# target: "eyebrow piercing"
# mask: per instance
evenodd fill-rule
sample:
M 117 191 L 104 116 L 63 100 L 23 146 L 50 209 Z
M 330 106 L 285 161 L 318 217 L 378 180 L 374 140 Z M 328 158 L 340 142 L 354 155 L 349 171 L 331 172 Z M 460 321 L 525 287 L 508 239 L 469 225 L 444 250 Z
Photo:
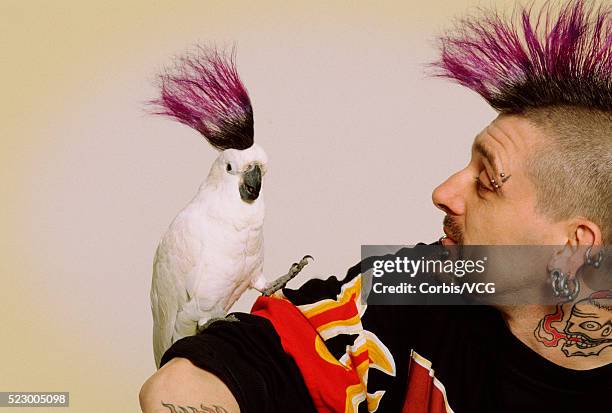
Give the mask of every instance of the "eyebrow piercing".
M 504 183 L 509 179 L 510 179 L 511 175 L 507 175 L 509 176 L 503 176 L 501 182 Z M 499 174 L 502 175 L 506 175 L 504 174 Z
M 500 187 L 494 179 L 491 179 L 490 181 L 492 185 L 495 189 L 499 189 Z M 477 183 L 480 182 L 479 176 L 475 176 L 474 179 Z

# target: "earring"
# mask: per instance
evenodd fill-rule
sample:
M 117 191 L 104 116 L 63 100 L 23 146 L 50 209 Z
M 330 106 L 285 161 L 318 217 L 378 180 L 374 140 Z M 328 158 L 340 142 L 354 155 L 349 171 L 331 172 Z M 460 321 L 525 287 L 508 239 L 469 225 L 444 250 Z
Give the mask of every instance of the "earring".
M 596 269 L 600 267 L 601 263 L 603 260 L 603 250 L 599 250 L 596 260 L 595 260 L 591 257 L 592 247 L 591 245 L 586 251 L 585 256 L 585 260 L 587 265 L 591 265 Z
M 553 293 L 555 297 L 560 297 L 565 298 L 569 301 L 573 301 L 579 293 L 580 289 L 580 283 L 578 278 L 576 277 L 570 280 L 569 277 L 569 273 L 567 274 L 559 269 L 554 269 L 550 272 L 551 284 L 552 282 Z M 569 286 L 570 282 L 574 285 L 571 289 L 571 291 Z

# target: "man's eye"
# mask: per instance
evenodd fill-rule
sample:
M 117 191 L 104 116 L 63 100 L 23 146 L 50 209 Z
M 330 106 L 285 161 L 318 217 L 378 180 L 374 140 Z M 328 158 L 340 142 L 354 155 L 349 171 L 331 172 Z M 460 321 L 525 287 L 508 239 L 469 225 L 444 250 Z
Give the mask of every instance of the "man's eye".
M 481 192 L 491 192 L 491 190 L 480 181 L 479 177 L 475 177 L 475 183 L 478 191 Z

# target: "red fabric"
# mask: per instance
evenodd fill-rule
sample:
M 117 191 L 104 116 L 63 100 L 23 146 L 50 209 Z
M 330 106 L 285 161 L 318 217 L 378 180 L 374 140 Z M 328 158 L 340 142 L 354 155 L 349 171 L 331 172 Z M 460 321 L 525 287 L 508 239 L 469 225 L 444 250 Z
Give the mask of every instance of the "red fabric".
M 330 322 L 350 319 L 358 314 L 354 301 L 354 296 L 347 302 L 307 318 L 297 307 L 287 300 L 269 297 L 259 297 L 253 307 L 251 313 L 269 320 L 280 337 L 284 351 L 294 359 L 299 369 L 316 408 L 319 413 L 339 413 L 355 411 L 352 397 L 357 397 L 356 402 L 361 399 L 356 395 L 364 390 L 358 374 L 353 366 L 359 366 L 370 358 L 367 349 L 352 355 L 350 367 L 342 366 L 327 350 L 316 329 Z M 440 383 L 436 386 L 431 368 L 426 366 L 431 365 L 429 361 L 413 353 L 410 367 L 405 400 L 401 413 L 447 413 L 444 391 Z M 317 340 L 320 344 L 317 351 Z
M 286 300 L 267 297 L 259 297 L 251 310 L 252 314 L 266 318 L 272 323 L 280 338 L 285 352 L 292 356 L 301 371 L 308 390 L 319 413 L 337 413 L 346 411 L 347 397 L 347 389 L 351 386 L 361 383 L 356 371 L 325 359 L 317 351 L 315 345 L 318 333 L 306 317 L 293 304 Z
M 430 370 L 413 360 L 411 361 L 405 401 L 402 409 L 402 413 L 447 413 L 443 391 L 434 384 L 434 377 L 430 374 Z
M 322 313 L 309 318 L 309 323 L 317 328 L 331 322 L 341 320 L 347 320 L 352 318 L 358 315 L 358 311 L 355 305 L 355 294 L 353 294 L 347 302 L 338 307 L 333 308 Z

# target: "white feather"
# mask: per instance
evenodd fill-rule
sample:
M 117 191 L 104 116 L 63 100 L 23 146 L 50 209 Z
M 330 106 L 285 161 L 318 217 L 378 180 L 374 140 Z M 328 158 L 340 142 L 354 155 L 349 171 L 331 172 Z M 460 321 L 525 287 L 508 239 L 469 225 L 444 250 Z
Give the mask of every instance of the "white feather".
M 196 333 L 198 323 L 202 324 L 210 318 L 223 316 L 248 287 L 256 285 L 261 287 L 263 266 L 263 234 L 264 208 L 263 192 L 251 204 L 241 200 L 239 192 L 240 174 L 227 174 L 226 165 L 229 161 L 241 171 L 254 162 L 262 167 L 262 175 L 266 170 L 267 158 L 260 146 L 254 145 L 243 152 L 231 149 L 222 152 L 213 165 L 206 180 L 194 198 L 175 218 L 159 244 L 154 261 L 151 294 L 151 303 L 154 323 L 153 334 L 155 361 L 158 367 L 163 354 L 176 340 Z

